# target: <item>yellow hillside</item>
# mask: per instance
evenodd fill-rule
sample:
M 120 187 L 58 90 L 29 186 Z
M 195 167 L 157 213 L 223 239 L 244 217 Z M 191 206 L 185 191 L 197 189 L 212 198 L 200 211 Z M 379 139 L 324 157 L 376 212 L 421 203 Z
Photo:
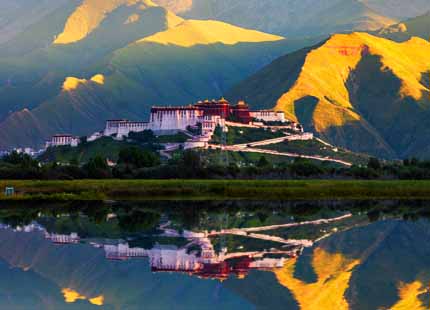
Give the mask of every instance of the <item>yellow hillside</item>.
M 399 287 L 399 294 L 400 300 L 393 306 L 389 309 L 396 310 L 408 310 L 412 309 L 417 310 L 423 310 L 427 309 L 419 298 L 419 295 L 426 293 L 427 291 L 426 287 L 419 281 L 417 281 L 407 284 L 402 282 Z
M 338 34 L 331 37 L 326 43 L 312 51 L 308 54 L 299 76 L 293 87 L 278 100 L 276 108 L 286 111 L 289 117 L 296 119 L 296 115 L 294 107 L 294 102 L 309 95 L 319 100 L 313 116 L 316 131 L 321 132 L 332 126 L 340 126 L 352 120 L 360 120 L 360 116 L 355 112 L 350 100 L 350 96 L 346 84 L 351 72 L 356 68 L 363 56 L 370 54 L 380 56 L 383 66 L 382 70 L 390 70 L 400 79 L 402 84 L 399 96 L 409 96 L 417 100 L 421 99 L 424 91 L 429 91 L 420 81 L 424 73 L 430 71 L 430 43 L 418 38 L 414 38 L 406 42 L 398 43 L 370 35 L 366 33 L 354 33 L 350 34 Z
M 81 79 L 74 77 L 67 77 L 64 82 L 63 85 L 62 90 L 65 91 L 71 91 L 75 90 L 81 85 L 85 84 L 89 81 L 85 79 Z M 94 76 L 89 80 L 97 84 L 102 85 L 104 84 L 104 80 L 105 80 L 104 76 L 102 74 L 98 74 Z
M 129 6 L 139 4 L 141 4 L 141 9 L 156 5 L 150 0 L 84 0 L 80 6 L 76 8 L 76 9 L 68 19 L 65 25 L 63 32 L 59 34 L 53 44 L 68 44 L 80 41 L 86 37 L 100 25 L 107 15 L 119 7 L 125 5 Z
M 352 274 L 353 268 L 359 264 L 359 260 L 354 260 L 346 258 L 341 254 L 331 254 L 320 248 L 315 248 L 312 260 L 312 266 L 317 276 L 317 281 L 313 283 L 307 283 L 294 278 L 296 260 L 291 260 L 280 270 L 276 270 L 275 274 L 280 284 L 288 288 L 300 306 L 300 310 L 330 310 L 334 309 L 339 310 L 347 310 L 349 307 L 344 295 L 349 286 L 349 281 Z
M 80 300 L 88 300 L 91 304 L 99 306 L 103 306 L 104 304 L 104 296 L 102 295 L 92 298 L 88 298 L 85 296 L 72 289 L 68 288 L 63 288 L 62 291 L 64 298 L 64 299 L 66 303 L 74 303 Z
M 140 40 L 138 42 L 151 42 L 166 45 L 174 45 L 184 47 L 189 47 L 200 44 L 203 45 L 219 43 L 230 45 L 236 44 L 242 42 L 264 42 L 281 40 L 284 38 L 279 36 L 268 34 L 254 30 L 250 30 L 238 27 L 222 22 L 209 20 L 205 21 L 201 20 L 188 20 L 183 22 L 175 27 Z

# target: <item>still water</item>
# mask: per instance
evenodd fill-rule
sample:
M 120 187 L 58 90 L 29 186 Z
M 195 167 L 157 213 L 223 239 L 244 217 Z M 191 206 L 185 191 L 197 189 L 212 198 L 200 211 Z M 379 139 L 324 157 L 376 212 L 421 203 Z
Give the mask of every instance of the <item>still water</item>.
M 430 202 L 367 202 L 178 202 L 53 205 L 1 206 L 0 211 L 0 309 L 280 309 L 427 309 L 430 301 L 429 287 L 430 279 Z

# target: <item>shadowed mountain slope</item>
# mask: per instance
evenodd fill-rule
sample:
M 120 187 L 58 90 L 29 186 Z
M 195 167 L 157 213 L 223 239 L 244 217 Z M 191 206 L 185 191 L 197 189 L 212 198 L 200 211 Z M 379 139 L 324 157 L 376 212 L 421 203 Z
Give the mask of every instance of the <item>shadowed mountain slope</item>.
M 360 0 L 364 3 L 376 11 L 387 16 L 400 19 L 405 19 L 415 17 L 421 15 L 425 12 L 430 10 L 430 2 L 426 0 L 410 0 L 406 1 L 402 0 Z
M 68 2 L 72 2 L 75 6 L 78 1 L 72 0 L 69 1 L 65 0 L 2 0 L 0 4 L 0 44 L 4 43 L 23 31 L 28 27 L 40 21 L 53 12 L 67 3 Z
M 154 0 L 159 4 L 175 10 L 180 14 L 188 18 L 205 19 L 214 19 L 223 21 L 243 27 L 256 29 L 289 37 L 306 35 L 313 36 L 353 30 L 375 30 L 394 23 L 393 19 L 377 13 L 358 0 L 322 0 L 318 1 L 312 0 L 297 1 L 291 0 L 270 0 L 266 1 L 248 0 L 223 0 L 219 1 L 209 0 Z
M 404 41 L 409 39 L 414 36 L 429 40 L 430 36 L 430 11 L 423 15 L 413 18 L 407 20 L 403 22 L 392 25 L 384 28 L 376 32 L 377 35 L 393 40 L 398 41 Z

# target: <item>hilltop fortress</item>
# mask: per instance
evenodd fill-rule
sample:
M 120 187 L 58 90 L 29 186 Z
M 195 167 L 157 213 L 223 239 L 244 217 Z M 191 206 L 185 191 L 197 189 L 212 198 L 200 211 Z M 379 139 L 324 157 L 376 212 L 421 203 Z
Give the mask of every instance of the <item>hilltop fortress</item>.
M 87 141 L 94 141 L 102 137 L 112 137 L 119 140 L 126 138 L 132 132 L 141 132 L 149 129 L 158 135 L 169 134 L 180 131 L 186 131 L 190 129 L 200 130 L 200 135 L 195 137 L 189 141 L 187 148 L 202 147 L 211 139 L 216 127 L 226 128 L 228 124 L 235 124 L 235 126 L 258 126 L 263 125 L 263 122 L 273 122 L 281 125 L 288 122 L 292 128 L 298 131 L 302 131 L 301 125 L 286 121 L 284 112 L 280 111 L 264 110 L 260 110 L 252 111 L 244 101 L 240 101 L 235 105 L 230 104 L 226 99 L 208 101 L 200 101 L 195 104 L 186 106 L 155 106 L 151 108 L 150 118 L 148 122 L 140 121 L 132 121 L 124 119 L 107 120 L 106 125 L 103 131 L 97 132 L 87 137 Z M 79 143 L 79 138 L 66 134 L 61 135 L 56 134 L 46 145 L 46 147 L 65 146 L 69 146 L 76 147 Z
M 284 112 L 276 112 L 268 110 L 251 111 L 246 103 L 241 101 L 236 105 L 232 105 L 223 98 L 220 100 L 204 101 L 200 101 L 194 105 L 173 107 L 169 106 L 159 107 L 152 107 L 149 122 L 134 122 L 126 120 L 111 120 L 107 121 L 103 136 L 113 136 L 122 137 L 127 136 L 131 132 L 138 132 L 146 130 L 150 130 L 159 133 L 186 130 L 190 127 L 194 127 L 201 123 L 202 133 L 203 136 L 211 135 L 217 126 L 225 127 L 225 121 L 229 121 L 249 125 L 253 120 L 264 121 L 272 121 L 285 123 L 285 116 Z

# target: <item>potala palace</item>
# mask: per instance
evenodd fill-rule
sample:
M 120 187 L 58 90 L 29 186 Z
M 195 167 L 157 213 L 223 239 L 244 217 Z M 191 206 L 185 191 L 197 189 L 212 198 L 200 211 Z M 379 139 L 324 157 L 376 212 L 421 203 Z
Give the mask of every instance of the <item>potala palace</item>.
M 170 134 L 191 129 L 200 129 L 200 134 L 192 137 L 186 142 L 185 148 L 205 147 L 212 136 L 218 125 L 226 131 L 229 125 L 240 126 L 264 127 L 264 123 L 271 122 L 286 126 L 288 122 L 288 127 L 297 132 L 302 132 L 301 124 L 286 121 L 284 112 L 268 110 L 250 110 L 248 105 L 243 101 L 239 101 L 236 105 L 232 105 L 223 98 L 219 100 L 205 101 L 200 101 L 193 105 L 183 106 L 155 106 L 151 108 L 150 117 L 148 122 L 138 121 L 131 121 L 123 119 L 110 120 L 106 121 L 106 125 L 104 130 L 93 134 L 87 137 L 87 141 L 91 142 L 103 137 L 112 137 L 119 140 L 126 138 L 132 132 L 141 132 L 147 130 L 151 130 L 157 135 L 161 135 Z M 79 143 L 79 138 L 66 134 L 53 136 L 46 146 L 69 146 L 76 147 Z

